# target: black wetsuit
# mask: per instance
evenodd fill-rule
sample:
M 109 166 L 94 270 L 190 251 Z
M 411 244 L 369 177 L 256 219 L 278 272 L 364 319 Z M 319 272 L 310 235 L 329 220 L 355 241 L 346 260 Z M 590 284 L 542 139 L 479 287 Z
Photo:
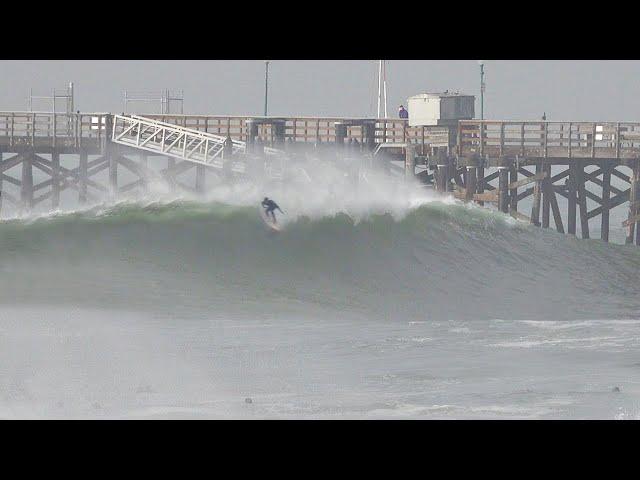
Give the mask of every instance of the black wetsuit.
M 265 209 L 265 212 L 268 218 L 269 214 L 271 214 L 271 218 L 272 216 L 274 222 L 276 222 L 276 220 L 274 212 L 277 208 L 281 213 L 282 211 L 278 205 L 272 200 L 270 199 L 266 199 L 268 200 L 263 200 L 261 204 Z

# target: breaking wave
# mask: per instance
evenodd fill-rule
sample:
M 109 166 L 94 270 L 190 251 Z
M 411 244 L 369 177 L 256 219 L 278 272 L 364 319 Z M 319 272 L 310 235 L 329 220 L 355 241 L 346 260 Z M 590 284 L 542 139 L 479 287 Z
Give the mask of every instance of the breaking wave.
M 49 303 L 148 309 L 185 313 L 279 315 L 307 314 L 317 309 L 339 315 L 348 313 L 385 321 L 455 318 L 515 318 L 527 320 L 598 318 L 626 318 L 634 315 L 639 307 L 637 277 L 640 260 L 636 248 L 608 245 L 596 240 L 584 241 L 533 227 L 491 210 L 423 195 L 417 197 L 397 195 L 398 201 L 370 205 L 356 202 L 322 210 L 319 202 L 280 202 L 286 212 L 283 232 L 273 236 L 264 226 L 255 206 L 211 199 L 206 202 L 181 199 L 121 203 L 25 219 L 13 219 L 0 222 L 1 303 Z

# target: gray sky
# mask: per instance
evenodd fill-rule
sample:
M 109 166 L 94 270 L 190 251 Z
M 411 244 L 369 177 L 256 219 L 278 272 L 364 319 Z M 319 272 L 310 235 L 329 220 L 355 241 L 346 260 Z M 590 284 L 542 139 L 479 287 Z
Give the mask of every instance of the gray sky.
M 0 61 L 0 110 L 26 110 L 29 88 L 34 88 L 34 94 L 48 94 L 53 87 L 63 89 L 69 81 L 75 82 L 77 110 L 122 112 L 124 90 L 183 89 L 185 94 L 184 113 L 262 115 L 264 88 L 264 61 Z M 545 110 L 549 120 L 567 120 L 640 121 L 640 61 L 489 61 L 485 65 L 487 89 L 485 97 L 485 118 L 502 119 L 539 119 Z M 375 114 L 376 61 L 275 61 L 270 66 L 269 115 L 346 116 L 370 116 Z M 414 94 L 451 89 L 479 96 L 479 67 L 476 60 L 460 61 L 391 61 L 387 65 L 390 116 L 396 116 L 398 105 Z M 475 110 L 479 113 L 479 98 Z

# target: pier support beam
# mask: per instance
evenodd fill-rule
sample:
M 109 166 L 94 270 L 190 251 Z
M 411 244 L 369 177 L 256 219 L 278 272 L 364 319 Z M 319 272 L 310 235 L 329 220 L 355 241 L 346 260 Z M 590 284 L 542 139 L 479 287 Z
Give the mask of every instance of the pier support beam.
M 518 189 L 517 186 L 509 189 L 509 213 L 515 217 L 517 212 L 517 207 L 518 203 L 517 192 Z M 509 181 L 510 185 L 516 183 L 518 180 L 518 172 L 517 167 L 513 161 L 509 168 Z
M 60 162 L 59 153 L 55 152 L 52 155 L 52 209 L 56 209 L 59 207 L 60 197 Z
M 3 179 L 2 175 L 4 174 L 4 169 L 0 169 L 0 213 L 1 215 L 2 207 L 2 201 L 3 191 L 2 193 L 3 185 Z M 0 150 L 0 165 L 2 165 L 3 161 L 3 154 Z
M 149 189 L 149 180 L 148 176 L 143 172 L 148 172 L 148 154 L 146 151 L 142 151 L 139 156 L 140 174 L 139 174 L 141 182 L 141 187 L 144 193 L 148 193 Z
M 531 224 L 536 226 L 540 226 L 540 212 L 542 189 L 542 184 L 543 180 L 537 180 L 534 185 L 533 200 L 531 218 Z M 535 175 L 541 175 L 543 169 L 541 161 L 537 161 L 535 168 Z
M 484 193 L 485 187 L 485 177 L 484 158 L 478 156 L 478 166 L 476 171 L 477 173 L 477 183 L 476 192 L 480 194 Z M 478 204 L 482 206 L 484 205 L 484 201 L 478 201 Z
M 601 225 L 601 239 L 607 243 L 609 240 L 609 221 L 611 181 L 611 166 L 608 162 L 602 165 L 603 174 L 602 187 L 602 202 Z
M 85 150 L 80 150 L 79 168 L 79 172 L 78 189 L 79 194 L 78 199 L 80 204 L 87 204 L 87 191 L 88 169 L 88 156 Z
M 195 178 L 196 186 L 196 191 L 201 194 L 204 193 L 206 186 L 206 166 L 199 164 L 196 167 L 196 180 Z
M 335 122 L 334 124 L 336 140 L 336 146 L 339 148 L 343 148 L 345 144 L 345 140 L 347 136 L 347 125 L 343 123 L 339 122 Z
M 223 164 L 223 175 L 226 180 L 232 177 L 232 172 L 233 160 L 232 156 L 233 148 L 232 139 L 228 136 L 225 141 L 223 148 L 222 158 Z M 257 146 L 263 151 L 264 148 L 261 144 Z
M 175 158 L 171 157 L 167 157 L 167 162 L 166 173 L 164 176 L 171 189 L 174 190 L 176 186 L 176 162 Z
M 272 127 L 274 147 L 280 149 L 284 148 L 285 143 L 286 121 L 284 120 L 272 120 L 271 129 Z
M 551 164 L 543 164 L 543 170 L 546 174 L 545 178 L 542 181 L 542 191 L 543 195 L 542 200 L 542 228 L 549 228 L 550 224 L 550 197 L 552 192 L 551 171 Z
M 246 121 L 246 149 L 247 153 L 253 153 L 256 140 L 256 138 L 258 135 L 258 123 L 251 119 Z
M 364 121 L 362 124 L 363 139 L 364 147 L 365 151 L 370 152 L 375 149 L 375 144 L 376 120 L 372 121 Z
M 632 175 L 630 179 L 631 187 L 630 186 L 629 209 L 629 220 L 630 222 L 627 227 L 627 234 L 625 242 L 627 244 L 632 244 L 634 240 L 634 234 L 637 227 L 636 222 L 632 220 L 636 217 L 638 211 L 638 191 L 640 176 L 638 161 L 637 160 L 632 163 Z M 638 240 L 636 236 L 636 243 Z
M 413 178 L 415 175 L 415 147 L 412 145 L 406 145 L 405 152 L 405 178 Z
M 465 159 L 464 186 L 465 184 L 465 201 L 469 202 L 473 200 L 474 195 L 477 189 L 478 176 L 477 178 L 478 158 L 476 154 Z
M 118 165 L 117 156 L 110 152 L 109 152 L 108 156 L 109 182 L 109 193 L 111 198 L 113 199 L 117 196 L 118 192 L 118 186 L 117 167 Z
M 499 158 L 498 165 L 498 178 L 499 182 L 498 195 L 498 209 L 504 213 L 509 213 L 510 206 L 509 195 L 509 174 L 513 164 L 513 159 L 503 156 Z
M 567 234 L 575 235 L 576 233 L 577 193 L 577 176 L 576 167 L 574 163 L 569 164 L 569 177 L 567 185 L 568 187 L 568 206 L 567 229 Z
M 509 209 L 508 194 L 508 177 L 509 171 L 507 167 L 498 167 L 499 173 L 499 186 L 498 209 L 504 213 L 508 213 Z
M 449 181 L 449 175 L 450 171 L 449 160 L 448 156 L 443 152 L 438 152 L 436 160 L 436 190 L 441 193 L 446 193 L 448 189 Z
M 21 207 L 22 213 L 27 213 L 33 208 L 33 153 L 30 152 L 24 156 L 22 160 L 21 192 Z
M 577 194 L 578 203 L 580 211 L 580 221 L 582 238 L 586 239 L 590 238 L 588 220 L 588 216 L 586 199 L 584 165 L 576 166 Z

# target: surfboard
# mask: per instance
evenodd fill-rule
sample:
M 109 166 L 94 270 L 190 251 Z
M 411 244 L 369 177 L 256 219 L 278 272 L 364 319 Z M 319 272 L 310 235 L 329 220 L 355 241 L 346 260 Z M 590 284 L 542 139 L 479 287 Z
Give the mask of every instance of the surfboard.
M 268 228 L 272 231 L 275 232 L 280 232 L 281 230 L 279 226 L 273 222 L 271 218 L 266 216 L 264 209 L 261 207 L 259 207 L 260 217 Z

